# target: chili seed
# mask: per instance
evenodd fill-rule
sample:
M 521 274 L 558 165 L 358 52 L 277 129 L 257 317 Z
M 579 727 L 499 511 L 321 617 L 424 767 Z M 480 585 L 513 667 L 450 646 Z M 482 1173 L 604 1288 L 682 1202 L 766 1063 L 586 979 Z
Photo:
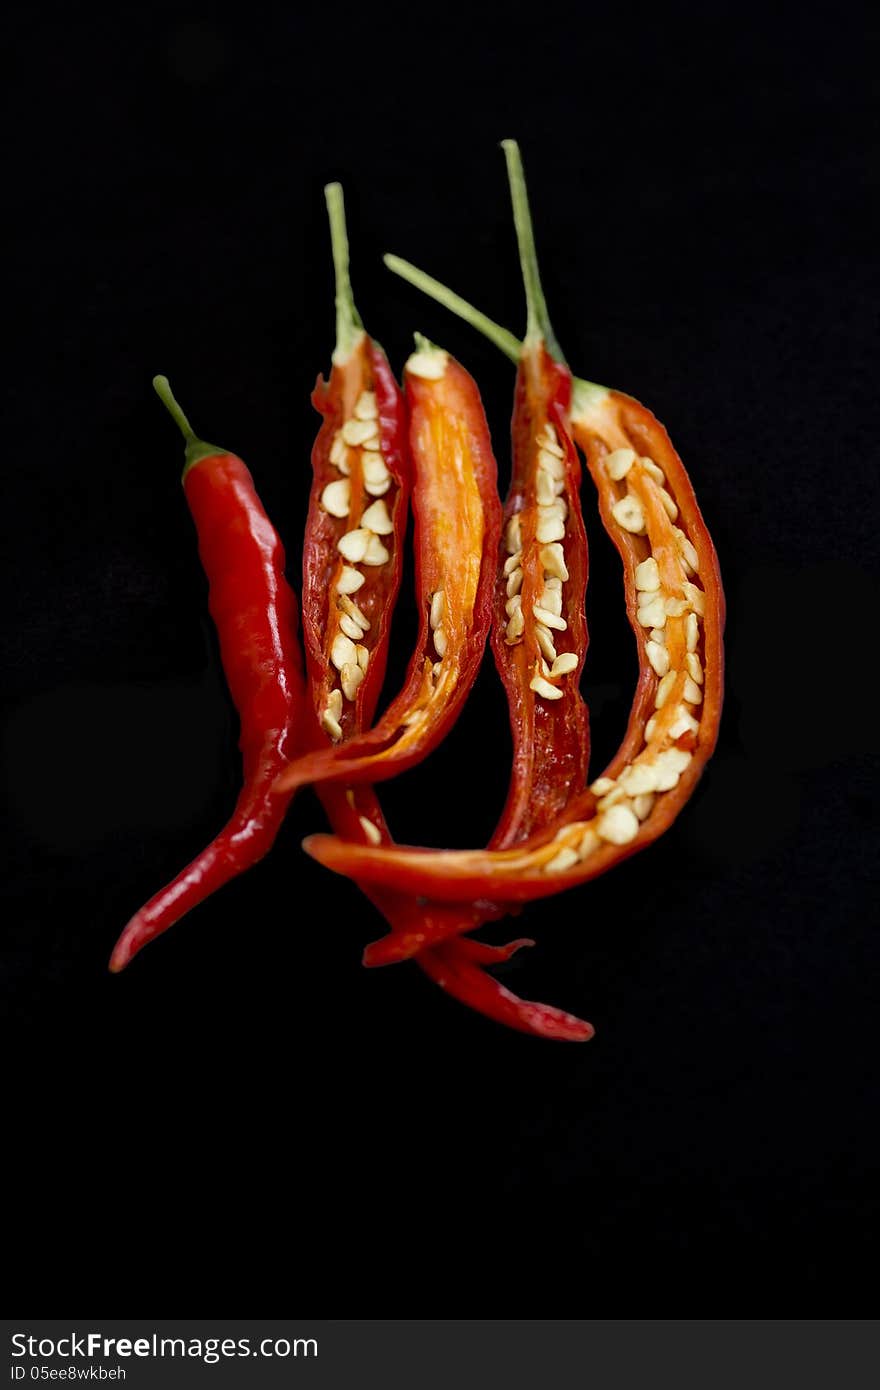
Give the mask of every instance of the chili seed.
M 521 608 L 522 601 L 522 597 L 519 592 L 505 601 L 505 610 L 509 618 L 516 610 Z
M 563 691 L 554 686 L 546 679 L 536 671 L 530 682 L 530 688 L 537 694 L 549 700 L 556 700 L 563 698 Z
M 537 604 L 533 606 L 532 613 L 537 622 L 542 623 L 547 627 L 560 631 L 567 631 L 567 623 L 565 619 L 560 616 Z
M 705 592 L 692 583 L 686 581 L 683 587 L 685 596 L 697 616 L 702 617 L 705 613 Z
M 630 842 L 638 834 L 639 824 L 638 819 L 630 807 L 622 804 L 613 806 L 599 816 L 596 825 L 596 832 L 601 839 L 618 846 Z
M 577 851 L 579 859 L 583 859 L 593 852 L 599 847 L 600 841 L 599 837 L 594 826 L 590 825 L 586 829 L 579 842 L 577 847 Z
M 703 671 L 699 656 L 694 651 L 688 651 L 685 659 L 685 663 L 688 674 L 692 680 L 698 684 L 702 684 L 704 679 Z
M 573 849 L 566 846 L 559 850 L 555 856 L 544 865 L 544 871 L 548 873 L 564 872 L 573 867 L 578 861 L 578 853 Z
M 363 636 L 363 632 L 359 625 L 349 616 L 343 613 L 339 621 L 340 630 L 347 636 L 356 642 Z
M 677 677 L 677 672 L 671 669 L 663 676 L 658 685 L 655 697 L 655 708 L 660 709 L 665 703 L 672 689 Z
M 361 460 L 365 491 L 371 496 L 376 497 L 383 496 L 388 490 L 391 484 L 391 477 L 381 453 L 370 451 L 364 451 L 361 456 Z
M 369 630 L 370 626 L 370 622 L 358 605 L 345 595 L 341 594 L 339 600 L 339 607 L 345 613 L 364 631 Z
M 504 576 L 508 576 L 515 569 L 521 565 L 522 555 L 521 550 L 507 557 L 504 563 L 503 570 Z
M 556 496 L 554 485 L 554 480 L 547 470 L 539 467 L 536 479 L 536 496 L 538 504 L 542 506 L 552 504 Z
M 361 518 L 361 525 L 366 527 L 376 535 L 386 535 L 393 532 L 393 524 L 386 503 L 381 499 L 374 502 L 366 509 Z
M 665 645 L 666 641 L 666 631 L 662 628 L 652 628 L 650 634 L 651 640 L 660 645 Z
M 671 521 L 675 521 L 678 516 L 678 507 L 668 492 L 662 488 L 658 488 L 659 497 L 666 512 Z
M 354 565 L 364 560 L 369 542 L 373 537 L 367 528 L 358 528 L 344 534 L 337 543 L 337 550 Z
M 671 790 L 676 786 L 681 774 L 685 769 L 690 761 L 692 756 L 689 752 L 675 748 L 670 748 L 657 754 L 654 760 L 654 765 L 657 776 L 657 785 L 656 790 L 659 792 Z
M 551 634 L 547 627 L 540 623 L 535 626 L 535 639 L 542 654 L 548 662 L 555 663 L 557 655 Z
M 699 626 L 697 618 L 694 613 L 689 613 L 686 619 L 685 628 L 686 646 L 688 652 L 695 652 L 699 639 Z
M 565 535 L 565 528 L 563 519 L 556 513 L 543 508 L 539 510 L 539 515 L 535 533 L 537 541 L 542 545 L 547 543 L 561 541 Z M 544 514 L 545 510 L 548 514 Z
M 538 467 L 543 470 L 556 482 L 563 480 L 565 476 L 564 455 L 562 449 L 545 446 L 539 450 L 538 459 Z
M 377 826 L 365 816 L 361 815 L 359 818 L 359 822 L 367 840 L 374 845 L 380 844 L 382 840 L 381 832 Z
M 433 632 L 433 642 L 436 653 L 441 660 L 445 656 L 447 648 L 447 637 L 442 627 Z
M 345 665 L 356 663 L 356 652 L 355 645 L 346 635 L 338 634 L 333 641 L 330 654 L 332 663 L 340 672 Z
M 368 666 L 370 653 L 366 646 L 362 644 L 356 644 L 356 650 L 357 662 L 361 670 L 365 673 Z
M 355 660 L 342 666 L 340 673 L 340 681 L 344 695 L 348 700 L 354 701 L 359 687 L 364 677 L 364 673 L 357 663 L 355 653 Z
M 642 456 L 639 460 L 642 469 L 661 487 L 666 483 L 665 475 L 660 467 L 649 457 Z
M 323 729 L 331 738 L 335 742 L 341 740 L 343 736 L 343 730 L 337 719 L 332 714 L 329 709 L 325 709 L 321 716 L 321 725 Z
M 605 468 L 610 478 L 615 481 L 620 481 L 629 471 L 636 458 L 635 452 L 628 448 L 620 448 L 610 452 L 605 461 Z
M 637 612 L 637 620 L 644 628 L 664 628 L 666 621 L 666 614 L 663 602 L 662 596 L 656 594 L 645 603 L 639 605 Z
M 670 597 L 665 599 L 664 604 L 664 608 L 667 616 L 676 618 L 682 616 L 687 608 L 686 602 L 682 599 Z
M 385 564 L 391 555 L 378 536 L 368 532 L 369 539 L 363 559 L 363 563 L 370 566 L 379 566 Z
M 632 801 L 632 808 L 640 822 L 645 820 L 653 807 L 655 799 L 654 795 L 650 793 L 646 793 L 635 796 Z
M 430 609 L 430 625 L 433 631 L 438 629 L 442 622 L 445 611 L 445 591 L 439 590 L 432 595 Z
M 565 652 L 556 656 L 551 667 L 551 677 L 558 677 L 566 675 L 572 672 L 577 668 L 579 661 L 578 655 L 574 652 Z
M 591 785 L 590 790 L 598 797 L 602 797 L 612 790 L 616 784 L 614 779 L 604 776 L 595 780 Z
M 521 526 L 520 516 L 517 514 L 510 518 L 506 531 L 506 545 L 509 554 L 514 554 L 522 549 Z
M 549 586 L 554 582 L 551 579 L 544 587 L 540 599 L 540 606 L 548 611 L 553 613 L 557 616 L 561 616 L 562 612 L 562 597 L 561 588 L 553 588 Z M 561 581 L 555 581 L 558 585 Z
M 635 567 L 634 577 L 636 589 L 640 591 L 649 592 L 657 591 L 660 587 L 660 578 L 658 565 L 656 560 L 652 555 Z
M 365 582 L 365 576 L 357 570 L 344 565 L 337 583 L 337 593 L 342 596 L 357 592 Z
M 645 650 L 648 661 L 658 677 L 663 678 L 668 673 L 670 659 L 667 649 L 655 641 L 651 640 L 646 643 Z
M 688 703 L 694 705 L 700 703 L 703 697 L 701 687 L 690 676 L 686 676 L 683 692 L 683 699 Z
M 411 375 L 428 380 L 441 380 L 445 374 L 448 357 L 446 352 L 437 348 L 416 351 L 412 354 L 405 365 L 405 371 Z
M 668 729 L 670 737 L 674 740 L 689 732 L 697 733 L 699 729 L 699 723 L 683 706 L 679 706 L 675 719 Z
M 545 573 L 564 581 L 569 579 L 569 572 L 566 566 L 563 547 L 558 541 L 545 546 L 541 549 L 539 557 Z
M 354 408 L 354 414 L 357 419 L 365 421 L 378 419 L 378 410 L 376 396 L 374 392 L 370 391 L 364 391 L 361 394 Z
M 321 494 L 321 506 L 331 515 L 340 519 L 348 516 L 350 507 L 351 487 L 349 478 L 342 478 L 331 482 L 325 486 Z
M 653 715 L 647 722 L 645 728 L 645 739 L 646 743 L 650 743 L 653 739 L 657 729 L 657 719 Z
M 369 447 L 368 442 L 375 438 L 378 447 L 378 439 L 375 420 L 352 419 L 346 421 L 342 429 L 342 437 L 344 442 L 351 446 L 359 446 L 363 445 Z
M 645 518 L 641 504 L 637 498 L 628 495 L 616 503 L 612 508 L 612 515 L 617 523 L 626 531 L 633 534 L 643 534 L 645 530 Z
M 644 761 L 631 764 L 621 775 L 620 783 L 625 789 L 628 795 L 634 797 L 654 792 L 657 788 L 657 773 L 654 763 Z
M 511 645 L 520 639 L 524 631 L 524 615 L 520 606 L 512 614 L 506 628 L 506 642 Z
M 512 571 L 508 577 L 506 588 L 506 593 L 509 598 L 520 592 L 522 586 L 523 578 L 523 569 L 518 567 Z

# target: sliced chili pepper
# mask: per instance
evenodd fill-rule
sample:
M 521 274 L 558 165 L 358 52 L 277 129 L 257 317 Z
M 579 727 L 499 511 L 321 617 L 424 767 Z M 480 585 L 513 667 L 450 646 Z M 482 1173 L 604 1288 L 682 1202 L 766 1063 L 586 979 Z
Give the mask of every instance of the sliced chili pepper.
M 292 755 L 303 702 L 302 665 L 296 638 L 297 604 L 284 576 L 284 549 L 256 494 L 251 474 L 239 457 L 197 439 L 163 377 L 156 377 L 154 387 L 183 432 L 186 442 L 183 488 L 197 529 L 200 555 L 209 583 L 209 606 L 218 634 L 222 663 L 233 702 L 240 717 L 243 786 L 231 818 L 212 843 L 129 921 L 114 948 L 109 969 L 118 973 L 142 947 L 222 886 L 260 860 L 273 844 L 290 798 L 271 794 L 275 780 Z
M 581 466 L 567 426 L 573 381 L 553 335 L 538 274 L 528 208 L 512 170 L 515 218 L 520 229 L 521 257 L 528 316 L 527 333 L 519 353 L 512 428 L 513 471 L 504 511 L 503 543 L 499 558 L 492 637 L 494 659 L 507 693 L 513 742 L 513 760 L 509 792 L 501 818 L 489 844 L 490 849 L 503 849 L 523 841 L 556 820 L 586 780 L 589 755 L 589 723 L 578 685 L 587 646 L 584 603 L 587 574 L 587 545 L 580 504 Z M 436 916 L 410 935 L 395 933 L 366 947 L 364 962 L 371 965 L 394 963 L 450 933 L 451 920 Z
M 520 846 L 506 850 L 428 851 L 401 847 L 370 851 L 326 837 L 312 837 L 305 846 L 321 863 L 366 883 L 378 881 L 447 901 L 481 894 L 495 901 L 521 901 L 550 895 L 599 875 L 657 838 L 673 821 L 690 796 L 717 740 L 723 694 L 723 649 L 724 599 L 716 553 L 683 465 L 666 432 L 650 411 L 632 398 L 587 382 L 575 381 L 569 426 L 585 454 L 599 495 L 602 520 L 624 560 L 626 609 L 637 637 L 640 676 L 624 742 L 603 774 L 571 802 L 555 823 Z M 512 336 L 441 286 L 395 259 L 391 266 L 481 328 L 515 361 L 520 346 Z
M 309 688 L 312 696 L 312 729 L 304 738 L 314 746 L 356 738 L 371 706 L 362 696 L 373 671 L 385 666 L 391 612 L 397 594 L 406 521 L 406 439 L 401 399 L 383 354 L 366 336 L 353 302 L 348 270 L 348 248 L 341 188 L 333 184 L 326 189 L 337 280 L 337 344 L 330 381 L 319 386 L 312 400 L 325 419 L 312 454 L 313 478 L 304 557 L 303 624 L 307 635 Z M 417 959 L 420 967 L 449 993 L 488 1016 L 535 1035 L 581 1041 L 592 1035 L 591 1026 L 560 1010 L 518 999 L 479 967 L 507 960 L 525 941 L 498 948 L 456 935 L 500 914 L 488 904 L 456 905 L 425 904 L 377 886 L 364 891 L 400 936 L 409 939 L 425 932 L 454 936 L 440 957 L 424 951 Z M 339 535 L 325 519 L 330 459 L 351 479 L 351 508 L 372 477 L 394 488 L 390 530 L 382 533 L 388 556 L 383 565 L 367 567 L 359 584 L 354 584 L 361 572 L 351 563 L 340 571 L 337 558 Z M 362 640 L 371 644 L 366 679 L 357 687 L 355 699 L 328 705 L 337 687 L 333 651 L 340 574 L 349 576 L 345 587 L 366 600 L 362 607 L 371 619 Z M 347 787 L 336 781 L 323 781 L 316 788 L 332 826 L 341 836 L 369 844 L 392 843 L 374 788 L 363 782 Z M 356 415 L 357 404 L 373 389 L 386 404 L 377 417 L 382 423 L 378 448 L 352 443 L 342 453 L 346 423 Z M 365 470 L 362 459 L 365 450 L 389 462 L 387 483 L 375 464 Z M 381 395 L 363 364 L 370 363 L 375 374 L 377 357 L 381 359 Z M 437 586 L 433 574 L 427 574 L 427 584 Z M 360 622 L 361 615 L 348 611 L 348 616 Z
M 338 746 L 306 755 L 292 764 L 278 779 L 278 791 L 289 791 L 309 781 L 380 782 L 419 762 L 440 742 L 457 717 L 475 677 L 482 656 L 491 618 L 491 603 L 501 518 L 496 486 L 496 466 L 478 390 L 471 376 L 445 352 L 422 340 L 406 366 L 406 384 L 410 415 L 410 444 L 414 471 L 413 508 L 415 516 L 416 580 L 420 617 L 417 645 L 402 689 L 372 730 L 359 733 Z M 347 518 L 350 527 L 335 543 L 350 567 L 384 563 L 387 552 L 382 535 L 393 533 L 394 518 L 383 518 L 381 532 L 375 533 L 371 507 L 366 514 Z M 345 667 L 351 675 L 356 651 L 355 640 L 342 632 L 329 653 L 344 686 Z M 324 727 L 336 738 L 336 730 L 325 720 Z

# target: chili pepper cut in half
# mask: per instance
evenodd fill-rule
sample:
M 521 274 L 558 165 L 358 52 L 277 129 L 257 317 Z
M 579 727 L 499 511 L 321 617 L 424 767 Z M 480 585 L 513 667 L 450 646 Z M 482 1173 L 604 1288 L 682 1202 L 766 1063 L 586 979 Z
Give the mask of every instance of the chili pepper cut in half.
M 723 650 L 724 598 L 716 554 L 686 471 L 663 426 L 646 407 L 625 394 L 575 380 L 569 428 L 585 455 L 598 493 L 602 521 L 623 559 L 627 613 L 637 638 L 640 675 L 624 741 L 604 773 L 572 801 L 556 822 L 522 845 L 505 850 L 433 851 L 404 847 L 370 850 L 319 835 L 306 841 L 306 850 L 326 866 L 368 883 L 379 879 L 400 889 L 447 900 L 482 895 L 497 901 L 521 901 L 548 896 L 598 876 L 656 839 L 672 823 L 692 793 L 717 740 L 723 696 Z M 511 335 L 412 267 L 406 276 L 484 330 L 514 361 L 521 347 Z
M 328 749 L 313 752 L 293 763 L 277 780 L 278 791 L 290 791 L 304 783 L 328 781 L 383 781 L 422 760 L 443 738 L 456 719 L 477 672 L 488 632 L 501 516 L 496 487 L 496 466 L 478 389 L 469 374 L 444 351 L 420 339 L 404 370 L 409 412 L 415 525 L 416 577 L 420 622 L 416 648 L 402 689 L 374 727 Z M 336 547 L 353 572 L 362 564 L 379 563 L 386 550 L 381 535 L 373 530 L 373 506 L 362 517 L 349 515 Z M 343 630 L 331 650 L 331 660 L 340 673 L 358 660 L 358 643 Z M 381 523 L 389 535 L 394 525 L 390 517 Z M 324 726 L 335 738 L 334 726 L 325 719 Z
M 408 494 L 406 422 L 402 399 L 383 353 L 367 336 L 353 301 L 348 268 L 348 244 L 341 187 L 334 184 L 326 189 L 336 274 L 337 342 L 329 382 L 319 382 L 312 401 L 325 419 L 312 452 L 313 481 L 306 530 L 303 571 L 303 627 L 306 637 L 311 719 L 303 740 L 312 748 L 325 747 L 328 738 L 341 747 L 357 735 L 374 708 L 386 660 L 390 619 L 399 586 Z M 408 938 L 422 932 L 453 938 L 435 952 L 423 952 L 416 961 L 424 972 L 450 994 L 486 1015 L 519 1030 L 546 1037 L 581 1041 L 592 1035 L 591 1026 L 555 1007 L 518 999 L 482 968 L 508 959 L 526 940 L 498 948 L 457 935 L 499 914 L 488 907 L 421 904 L 414 898 L 376 886 L 365 891 L 397 935 Z M 369 844 L 392 844 L 375 790 L 365 781 L 351 786 L 329 780 L 316 788 L 333 828 L 343 837 Z M 385 556 L 379 563 L 340 558 L 340 542 L 353 529 L 362 529 L 377 496 L 384 500 L 390 527 L 383 522 L 380 535 Z M 355 644 L 355 658 L 366 674 L 352 683 L 354 662 L 339 662 L 339 633 Z M 359 420 L 375 422 L 372 435 L 351 424 Z M 340 476 L 349 487 L 338 488 Z
M 510 787 L 504 809 L 489 849 L 509 848 L 555 822 L 586 781 L 589 756 L 589 722 L 578 684 L 588 643 L 584 612 L 588 557 L 580 500 L 581 468 L 568 428 L 572 379 L 552 332 L 535 262 L 533 237 L 529 226 L 521 237 L 523 277 L 528 311 L 527 333 L 519 353 L 512 425 L 512 478 L 504 510 L 503 540 L 499 554 L 492 635 L 493 656 L 508 697 L 513 747 Z M 410 934 L 395 933 L 367 947 L 364 963 L 377 966 L 405 958 L 449 932 L 450 923 L 435 915 Z M 517 220 L 530 215 L 519 197 L 514 204 Z
M 119 972 L 143 946 L 174 924 L 200 902 L 262 858 L 273 844 L 291 797 L 271 793 L 276 777 L 292 756 L 303 703 L 302 664 L 296 637 L 297 604 L 284 576 L 284 549 L 256 493 L 250 472 L 239 457 L 197 439 L 172 394 L 166 377 L 154 379 L 154 387 L 182 431 L 186 442 L 183 487 L 196 526 L 201 560 L 209 582 L 209 607 L 218 634 L 222 663 L 232 698 L 240 719 L 243 786 L 230 820 L 208 847 L 130 919 L 113 950 L 109 969 Z

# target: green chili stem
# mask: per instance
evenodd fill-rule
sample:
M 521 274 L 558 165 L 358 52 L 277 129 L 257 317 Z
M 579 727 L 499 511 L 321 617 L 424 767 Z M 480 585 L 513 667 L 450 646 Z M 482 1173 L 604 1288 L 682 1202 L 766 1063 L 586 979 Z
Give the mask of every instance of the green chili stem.
M 386 267 L 431 297 L 477 329 L 515 363 L 519 360 L 521 345 L 511 333 L 490 319 L 467 301 L 426 273 L 400 257 L 387 253 L 383 258 Z
M 564 362 L 564 358 L 552 328 L 540 279 L 533 229 L 521 155 L 516 141 L 508 139 L 501 142 L 505 154 L 523 281 L 527 304 L 527 329 L 525 343 L 531 345 L 542 340 L 553 357 Z
M 332 253 L 335 273 L 336 339 L 336 350 L 333 357 L 344 360 L 349 356 L 364 329 L 362 321 L 355 306 L 349 273 L 349 246 L 346 225 L 343 192 L 339 182 L 328 184 L 324 190 L 330 226 Z
M 153 378 L 153 387 L 186 440 L 184 478 L 191 467 L 203 458 L 226 454 L 226 450 L 203 441 L 196 436 L 189 421 L 172 392 L 168 378 L 163 375 L 158 375 Z

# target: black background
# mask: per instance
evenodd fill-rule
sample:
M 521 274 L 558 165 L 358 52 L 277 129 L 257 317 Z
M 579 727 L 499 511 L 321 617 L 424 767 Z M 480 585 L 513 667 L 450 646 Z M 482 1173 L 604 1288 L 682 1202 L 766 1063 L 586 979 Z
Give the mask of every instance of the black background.
M 876 1241 L 876 939 L 870 877 L 876 858 L 876 719 L 864 663 L 877 613 L 876 107 L 871 104 L 877 30 L 853 9 L 545 6 L 532 13 L 448 6 L 206 9 L 157 4 L 113 16 L 33 9 L 7 20 L 5 187 L 13 249 L 6 259 L 4 784 L 11 825 L 6 881 L 8 1209 L 22 1236 L 11 1243 L 17 1290 L 45 1312 L 61 1297 L 93 1298 L 109 1313 L 130 1306 L 398 1316 L 544 1315 L 862 1313 L 856 1258 Z M 148 385 L 165 370 L 199 431 L 247 458 L 298 574 L 314 416 L 308 394 L 333 349 L 332 274 L 321 187 L 331 177 L 345 183 L 358 307 L 399 369 L 416 327 L 455 352 L 480 380 L 504 479 L 512 370 L 491 346 L 382 270 L 382 250 L 408 255 L 518 330 L 524 317 L 499 139 L 514 134 L 523 147 L 551 316 L 575 370 L 640 396 L 671 429 L 719 548 L 729 605 L 729 686 L 720 748 L 689 808 L 659 845 L 585 889 L 530 908 L 518 924 L 540 943 L 504 971 L 511 988 L 589 1016 L 598 1034 L 586 1047 L 545 1044 L 504 1031 L 447 1000 L 411 966 L 364 973 L 359 950 L 382 926 L 353 888 L 307 861 L 298 841 L 322 821 L 311 795 L 296 804 L 272 856 L 111 979 L 105 964 L 122 923 L 221 826 L 236 794 L 235 722 L 219 671 L 191 525 L 179 487 L 180 443 Z M 505 796 L 508 749 L 504 698 L 488 668 L 443 752 L 387 788 L 384 803 L 400 839 L 465 845 L 486 840 Z M 597 769 L 619 741 L 636 672 L 617 564 L 585 489 L 592 558 L 588 676 Z M 404 589 L 388 689 L 403 672 L 414 618 Z

